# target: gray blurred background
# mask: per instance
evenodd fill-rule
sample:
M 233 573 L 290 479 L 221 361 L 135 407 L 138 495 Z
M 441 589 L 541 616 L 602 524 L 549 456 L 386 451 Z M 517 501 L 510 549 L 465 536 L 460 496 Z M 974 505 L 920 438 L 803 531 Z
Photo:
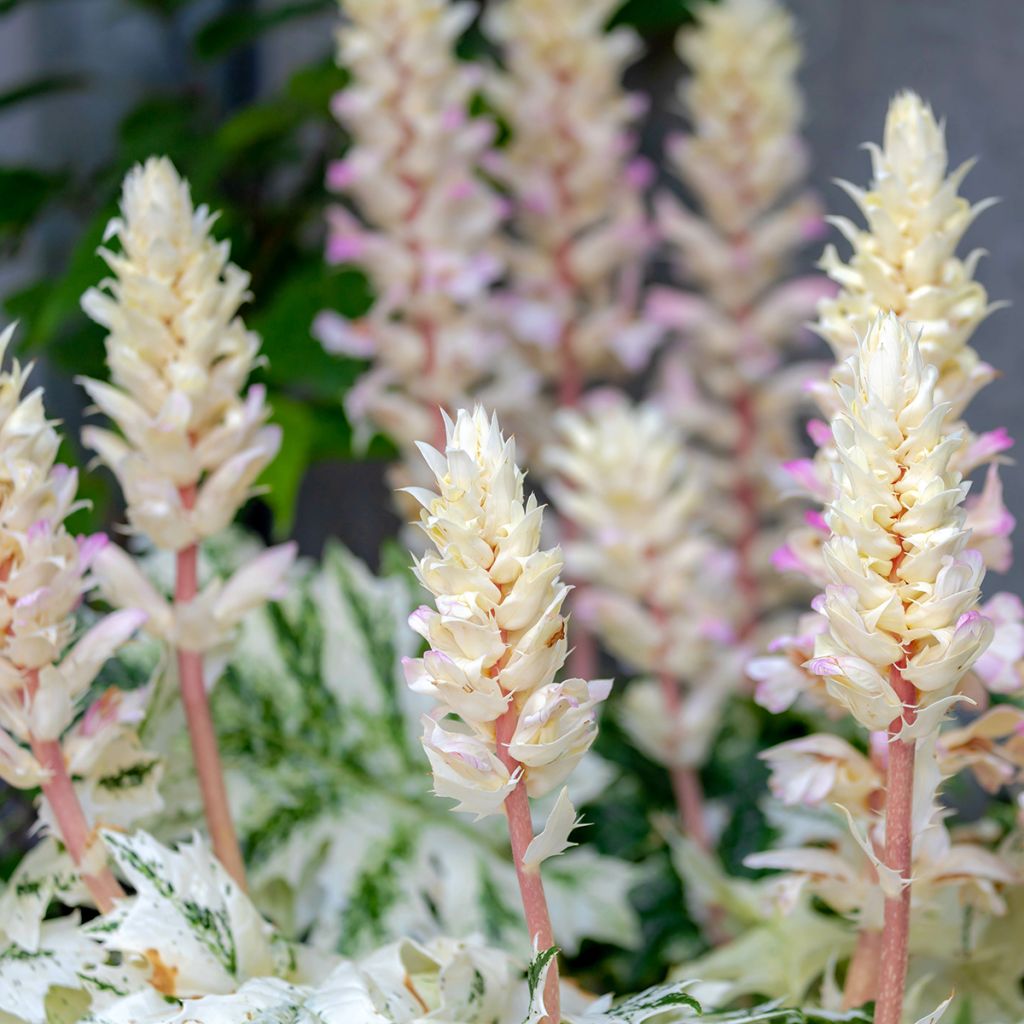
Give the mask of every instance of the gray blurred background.
M 864 184 L 869 172 L 867 155 L 858 148 L 865 139 L 879 139 L 888 99 L 903 86 L 919 90 L 947 120 L 951 162 L 980 157 L 964 191 L 974 201 L 993 194 L 1003 200 L 970 230 L 966 247 L 984 247 L 990 254 L 979 272 L 993 299 L 1009 299 L 1019 308 L 1024 281 L 1024 194 L 1021 171 L 1024 166 L 1024 4 L 1017 0 L 990 0 L 970 5 L 954 0 L 789 0 L 803 30 L 806 54 L 803 76 L 807 97 L 807 132 L 814 160 L 814 179 L 831 209 L 849 213 L 850 203 L 830 182 L 836 176 Z M 152 20 L 114 0 L 54 0 L 17 8 L 0 22 L 0 92 L 41 73 L 85 71 L 98 82 L 88 93 L 59 95 L 0 115 L 0 143 L 3 162 L 60 165 L 69 161 L 100 161 L 111 148 L 117 120 L 141 84 L 174 83 L 186 58 L 180 35 L 188 26 L 156 28 Z M 315 552 L 327 533 L 340 533 L 361 555 L 371 556 L 377 538 L 391 527 L 378 467 L 348 463 L 316 467 L 304 485 L 296 529 L 305 550 Z M 240 101 L 273 91 L 293 69 L 331 52 L 333 17 L 325 14 L 290 24 L 262 39 L 258 46 L 215 72 L 213 87 Z M 978 431 L 1004 424 L 1024 436 L 1024 359 L 1014 308 L 996 313 L 976 334 L 977 349 L 1004 374 L 973 407 L 971 422 Z M 673 85 L 679 73 L 668 32 L 651 37 L 648 56 L 630 73 L 630 84 L 651 93 L 653 104 L 643 144 L 655 160 L 663 131 L 673 118 Z M 28 244 L 13 263 L 0 266 L 0 296 L 40 270 L 58 267 L 76 226 L 56 222 Z M 78 399 L 73 385 L 52 379 L 55 413 L 75 419 Z M 1024 516 L 1024 472 L 1011 467 L 1005 475 L 1008 506 Z M 1014 590 L 1024 589 L 1024 566 L 1019 562 L 1008 582 Z M 210 0 L 210 13 L 232 4 Z

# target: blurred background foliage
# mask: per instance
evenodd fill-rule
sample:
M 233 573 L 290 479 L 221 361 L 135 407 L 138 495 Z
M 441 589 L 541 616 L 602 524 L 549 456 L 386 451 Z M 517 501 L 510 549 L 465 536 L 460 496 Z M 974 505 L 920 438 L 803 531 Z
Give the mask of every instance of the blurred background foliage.
M 105 268 L 96 253 L 126 170 L 152 153 L 168 155 L 192 184 L 195 199 L 221 211 L 217 232 L 231 241 L 233 259 L 252 275 L 253 300 L 243 312 L 249 325 L 261 334 L 267 361 L 257 376 L 268 387 L 275 420 L 285 428 L 284 448 L 265 474 L 266 496 L 246 511 L 249 525 L 278 538 L 292 533 L 302 483 L 312 465 L 358 457 L 386 460 L 390 450 L 385 439 L 377 439 L 366 453 L 355 452 L 339 399 L 363 367 L 357 362 L 327 355 L 309 333 L 314 315 L 324 307 L 357 316 L 372 300 L 366 279 L 354 268 L 328 268 L 322 257 L 326 162 L 344 150 L 344 134 L 329 113 L 329 99 L 348 78 L 333 60 L 333 26 L 339 9 L 336 0 L 289 0 L 263 4 L 250 0 L 116 0 L 126 13 L 142 13 L 177 52 L 175 82 L 166 86 L 134 81 L 110 151 L 93 167 L 69 159 L 63 167 L 0 164 L 0 260 L 15 261 L 26 242 L 57 220 L 68 243 L 49 255 L 39 273 L 4 298 L 4 319 L 19 319 L 18 346 L 23 357 L 40 358 L 60 375 L 104 375 L 102 331 L 80 312 L 80 294 L 103 278 Z M 71 91 L 94 103 L 107 102 L 93 75 L 75 70 L 19 80 L 0 94 L 0 131 L 6 115 Z M 309 22 L 322 38 L 321 54 L 277 83 L 261 56 L 261 45 L 282 29 Z M 633 25 L 653 42 L 667 39 L 687 17 L 688 0 L 628 0 L 611 20 Z M 83 475 L 83 491 L 93 504 L 73 525 L 80 530 L 108 527 L 118 519 L 118 504 L 112 479 L 104 472 Z M 51 0 L 0 0 L 0 33 L 6 16 L 27 5 L 54 6 Z M 477 57 L 485 43 L 472 27 L 461 53 Z M 69 440 L 65 458 L 80 465 L 87 456 Z M 58 407 L 54 412 L 75 426 L 79 409 Z

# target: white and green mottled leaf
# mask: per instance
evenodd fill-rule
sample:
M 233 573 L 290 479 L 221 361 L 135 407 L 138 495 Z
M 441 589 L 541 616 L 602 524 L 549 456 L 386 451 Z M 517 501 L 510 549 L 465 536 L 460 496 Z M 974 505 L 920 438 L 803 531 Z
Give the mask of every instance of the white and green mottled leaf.
M 53 836 L 47 836 L 34 846 L 22 859 L 0 896 L 0 933 L 26 951 L 34 951 L 38 949 L 46 912 L 53 901 L 58 900 L 66 906 L 77 906 L 91 901 L 89 895 L 64 847 Z
M 357 956 L 398 935 L 478 934 L 530 954 L 503 821 L 473 826 L 450 813 L 430 792 L 429 769 L 417 739 L 422 701 L 405 686 L 399 659 L 415 652 L 417 640 L 405 621 L 415 602 L 405 577 L 377 579 L 346 550 L 330 545 L 320 567 L 304 562 L 286 601 L 254 611 L 242 624 L 238 646 L 212 696 L 233 809 L 248 863 L 253 900 L 286 935 L 310 937 L 319 948 Z M 562 948 L 574 953 L 585 936 L 625 947 L 639 940 L 639 926 L 627 897 L 641 877 L 634 865 L 600 856 L 584 845 L 544 865 L 545 878 Z M 167 805 L 188 813 L 163 816 L 153 827 L 162 839 L 202 825 L 183 722 L 172 700 L 143 737 L 165 753 Z M 607 785 L 608 767 L 593 758 L 576 775 Z M 215 553 L 221 573 L 233 570 L 229 546 L 223 542 Z
M 173 852 L 142 831 L 129 836 L 107 831 L 102 834 L 114 861 L 136 894 L 93 926 L 108 948 L 150 958 L 163 977 L 165 993 L 184 996 L 229 993 L 247 978 L 283 973 L 281 943 L 250 901 L 198 837 Z
M 80 925 L 77 913 L 43 923 L 36 948 L 30 951 L 12 943 L 0 950 L 0 1011 L 29 1024 L 49 1024 L 51 1019 L 47 999 L 55 990 L 62 989 L 82 993 L 94 1007 L 103 1007 L 144 986 L 146 973 L 137 964 L 109 954 L 99 939 Z

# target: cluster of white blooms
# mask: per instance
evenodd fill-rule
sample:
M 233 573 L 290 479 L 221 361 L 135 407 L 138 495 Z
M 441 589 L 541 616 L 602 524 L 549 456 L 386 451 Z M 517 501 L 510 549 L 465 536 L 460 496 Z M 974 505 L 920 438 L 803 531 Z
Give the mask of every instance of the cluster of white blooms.
M 844 218 L 833 219 L 854 249 L 848 264 L 844 264 L 830 245 L 821 264 L 841 287 L 837 297 L 822 301 L 817 329 L 829 342 L 838 360 L 833 376 L 842 381 L 849 372 L 848 358 L 879 313 L 894 312 L 918 337 L 921 361 L 935 370 L 934 397 L 946 409 L 947 427 L 963 437 L 950 458 L 949 469 L 965 477 L 987 462 L 989 466 L 982 494 L 967 498 L 965 527 L 970 533 L 970 548 L 979 554 L 986 568 L 1005 572 L 1013 558 L 1010 537 L 1015 521 L 1004 505 L 997 467 L 1001 456 L 1013 443 L 1003 428 L 977 436 L 959 419 L 972 396 L 996 374 L 968 344 L 974 329 L 991 309 L 984 288 L 972 278 L 977 252 L 962 261 L 954 254 L 961 237 L 984 203 L 971 205 L 956 193 L 970 163 L 948 175 L 944 130 L 922 99 L 910 92 L 898 95 L 888 108 L 883 147 L 870 146 L 875 176 L 868 191 L 845 185 L 869 222 L 862 230 Z M 973 671 L 993 692 L 1012 692 L 1024 684 L 1020 663 L 1024 656 L 1024 607 L 1011 595 L 997 595 L 983 609 L 997 631 L 991 650 L 979 659 Z M 821 551 L 830 531 L 822 515 L 808 511 L 805 523 L 793 530 L 774 558 L 777 568 L 807 577 L 821 587 L 830 579 Z M 831 500 L 837 447 L 828 423 L 815 419 L 808 430 L 819 449 L 814 459 L 794 459 L 784 466 L 802 493 L 823 504 Z M 802 645 L 783 640 L 775 657 L 757 660 L 752 668 L 768 701 L 776 705 L 786 692 L 790 703 L 799 688 L 797 677 Z M 820 384 L 812 389 L 824 415 L 830 419 L 840 407 L 837 389 Z
M 415 460 L 414 440 L 441 437 L 437 407 L 453 409 L 495 381 L 495 360 L 500 358 L 500 338 L 490 314 L 490 289 L 503 270 L 497 236 L 505 205 L 477 170 L 494 140 L 493 122 L 469 115 L 471 100 L 480 83 L 479 69 L 456 58 L 453 45 L 475 15 L 474 4 L 441 0 L 353 0 L 344 4 L 345 20 L 338 34 L 338 61 L 354 78 L 334 99 L 332 110 L 350 134 L 353 144 L 345 157 L 328 168 L 328 187 L 352 199 L 362 219 L 339 205 L 329 210 L 328 262 L 359 264 L 367 269 L 377 295 L 367 315 L 353 321 L 329 310 L 319 315 L 313 329 L 328 351 L 373 360 L 373 366 L 346 395 L 346 410 L 357 430 L 364 434 L 379 430 L 395 440 L 408 464 Z M 504 389 L 523 385 L 522 374 L 508 374 L 494 387 Z M 489 403 L 502 404 L 488 391 Z
M 425 444 L 420 446 L 440 493 L 415 488 L 410 491 L 423 507 L 419 524 L 436 549 L 417 561 L 416 576 L 435 597 L 436 609 L 424 606 L 413 613 L 409 623 L 430 645 L 425 657 L 404 662 L 411 689 L 434 697 L 441 707 L 425 718 L 424 747 L 432 765 L 436 794 L 459 800 L 458 809 L 484 815 L 500 812 L 505 799 L 522 779 L 531 797 L 548 793 L 566 778 L 596 737 L 596 707 L 609 693 L 610 681 L 553 680 L 567 654 L 566 625 L 561 609 L 569 589 L 559 578 L 563 563 L 559 549 L 539 549 L 542 512 L 534 497 L 524 498 L 523 475 L 515 463 L 514 441 L 502 438 L 497 421 L 478 407 L 471 413 L 461 409 L 454 423 L 445 416 L 446 444 L 444 454 Z M 515 727 L 506 743 L 498 743 L 496 725 L 511 716 Z M 461 728 L 444 719 L 451 712 L 459 716 Z
M 245 327 L 237 312 L 247 295 L 248 275 L 229 261 L 229 243 L 215 241 L 210 232 L 216 215 L 203 206 L 193 208 L 189 187 L 166 158 L 152 158 L 125 177 L 120 216 L 109 223 L 106 236 L 119 239 L 121 251 L 100 250 L 114 276 L 82 297 L 86 314 L 108 330 L 106 345 L 111 382 L 83 381 L 89 396 L 119 430 L 85 427 L 82 439 L 116 475 L 124 493 L 130 529 L 149 538 L 158 548 L 179 552 L 224 529 L 253 490 L 255 480 L 280 447 L 281 429 L 265 423 L 269 414 L 262 385 L 242 391 L 258 358 L 259 338 Z M 170 609 L 124 553 L 112 545 L 100 554 L 95 570 L 113 603 L 143 608 L 149 614 L 148 629 L 191 651 L 216 645 L 247 609 L 263 601 L 280 583 L 294 553 L 291 545 L 271 550 L 260 564 L 223 589 L 217 580 L 189 608 Z
M 552 477 L 549 488 L 560 514 L 576 527 L 576 535 L 566 543 L 566 564 L 572 578 L 585 585 L 575 610 L 615 655 L 635 671 L 668 677 L 687 692 L 678 708 L 666 708 L 657 679 L 637 680 L 626 690 L 623 722 L 642 750 L 668 766 L 700 764 L 714 736 L 717 714 L 741 675 L 735 645 L 734 558 L 707 536 L 702 523 L 703 480 L 686 456 L 680 431 L 653 404 L 635 406 L 619 392 L 594 391 L 579 409 L 559 411 L 555 420 L 558 441 L 545 455 Z
M 826 678 L 828 693 L 869 730 L 883 730 L 902 713 L 906 701 L 893 687 L 889 674 L 897 671 L 918 693 L 916 732 L 932 732 L 938 721 L 926 708 L 943 714 L 964 674 L 989 645 L 993 626 L 977 609 L 984 565 L 977 552 L 966 549 L 970 536 L 962 506 L 968 488 L 950 462 L 963 443 L 962 435 L 948 426 L 949 405 L 936 397 L 937 369 L 925 362 L 913 333 L 893 314 L 877 318 L 858 345 L 836 387 L 840 409 L 831 424 L 835 446 L 834 495 L 824 516 L 830 535 L 822 551 L 829 581 L 818 607 L 830 629 L 818 636 L 811 671 Z
M 943 127 L 920 97 L 908 91 L 893 99 L 886 118 L 883 146 L 869 145 L 874 175 L 868 190 L 843 183 L 868 223 L 863 229 L 844 217 L 830 218 L 853 248 L 849 262 L 843 263 L 833 246 L 827 247 L 821 265 L 841 288 L 836 298 L 822 302 L 816 329 L 828 342 L 841 366 L 879 312 L 893 312 L 919 332 L 922 359 L 937 370 L 936 396 L 949 407 L 949 418 L 957 421 L 977 392 L 994 378 L 995 372 L 969 344 L 973 331 L 995 306 L 989 303 L 984 287 L 973 279 L 980 249 L 961 260 L 955 252 L 966 229 L 991 200 L 972 205 L 957 192 L 973 161 L 947 175 L 948 160 Z M 1010 566 L 1012 551 L 1009 536 L 1016 522 L 1004 506 L 998 474 L 998 458 L 1014 443 L 1002 427 L 977 437 L 961 424 L 966 440 L 955 458 L 955 467 L 966 476 L 985 463 L 989 465 L 983 492 L 968 502 L 968 524 L 973 532 L 972 546 L 984 556 L 987 567 L 1004 573 Z M 827 428 L 822 423 L 812 436 L 821 449 L 815 461 L 796 460 L 788 467 L 799 488 L 820 501 L 827 493 L 832 445 Z M 781 559 L 782 566 L 820 577 L 820 533 L 812 529 L 795 533 Z M 827 418 L 836 410 L 833 389 L 821 384 L 813 390 Z
M 77 472 L 55 462 L 60 439 L 44 412 L 41 388 L 23 396 L 26 374 L 16 361 L 0 378 L 0 605 L 3 619 L 0 646 L 0 778 L 15 787 L 32 788 L 47 782 L 51 766 L 37 760 L 41 745 L 59 740 L 77 715 L 78 704 L 104 663 L 141 624 L 146 615 L 134 610 L 119 611 L 102 619 L 74 642 L 75 612 L 85 591 L 92 585 L 89 568 L 106 541 L 102 534 L 76 539 L 67 530 L 63 520 L 76 508 Z M 4 357 L 13 333 L 13 326 L 0 334 L 0 360 Z
M 622 69 L 639 53 L 638 38 L 623 26 L 605 31 L 617 0 L 504 0 L 487 8 L 483 24 L 500 48 L 504 70 L 490 79 L 490 95 L 511 129 L 510 142 L 487 164 L 510 189 L 514 235 L 507 248 L 511 280 L 505 314 L 512 333 L 535 364 L 571 398 L 583 375 L 643 368 L 657 340 L 657 330 L 636 314 L 642 260 L 651 239 L 641 195 L 651 176 L 647 164 L 632 155 L 635 145 L 631 126 L 643 109 L 637 98 L 622 91 Z
M 756 853 L 745 860 L 748 867 L 779 869 L 787 873 L 777 882 L 775 896 L 783 912 L 792 908 L 802 890 L 811 891 L 839 913 L 855 916 L 862 931 L 877 932 L 882 926 L 884 899 L 898 884 L 876 854 L 884 846 L 884 828 L 878 812 L 884 801 L 886 745 L 883 739 L 870 759 L 844 740 L 832 735 L 813 735 L 773 747 L 762 755 L 771 768 L 771 791 L 784 805 L 815 808 L 823 812 L 816 825 L 804 819 L 802 837 L 809 845 Z M 947 828 L 936 798 L 939 781 L 962 768 L 969 756 L 974 766 L 989 762 L 977 775 L 991 780 L 992 764 L 999 762 L 999 784 L 1020 778 L 1020 754 L 1006 756 L 993 741 L 999 733 L 1014 733 L 1024 717 L 1018 709 L 1004 708 L 978 719 L 969 736 L 944 738 L 933 748 L 934 736 L 920 746 L 916 772 L 913 861 L 913 939 L 934 955 L 939 945 L 922 926 L 931 918 L 945 934 L 956 904 L 983 912 L 973 919 L 966 942 L 972 945 L 986 914 L 1004 915 L 1008 908 L 1002 892 L 1019 881 L 1011 860 L 987 849 L 968 829 L 961 837 Z M 962 936 L 945 943 L 960 956 Z
M 716 530 L 738 549 L 747 632 L 784 597 L 769 561 L 780 524 L 776 465 L 800 452 L 796 426 L 808 376 L 819 371 L 807 362 L 779 370 L 786 352 L 807 336 L 801 326 L 832 286 L 820 275 L 784 280 L 796 249 L 821 235 L 824 223 L 816 197 L 798 190 L 807 170 L 806 149 L 798 131 L 804 107 L 796 78 L 800 54 L 793 18 L 774 0 L 727 0 L 701 4 L 694 13 L 698 23 L 680 32 L 677 50 L 692 72 L 679 89 L 679 99 L 690 123 L 690 133 L 671 136 L 666 147 L 669 166 L 698 202 L 701 213 L 690 211 L 673 193 L 656 196 L 657 224 L 679 278 L 699 287 L 701 295 L 662 285 L 650 290 L 647 314 L 680 343 L 670 346 L 660 363 L 659 396 L 667 411 L 700 443 L 719 455 L 708 482 L 715 492 Z

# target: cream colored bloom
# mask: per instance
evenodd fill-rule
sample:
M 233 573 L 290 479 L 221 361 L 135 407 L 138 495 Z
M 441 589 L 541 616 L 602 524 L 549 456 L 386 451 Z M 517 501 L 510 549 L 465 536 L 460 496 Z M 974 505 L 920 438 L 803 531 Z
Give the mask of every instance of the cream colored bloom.
M 691 134 L 670 137 L 667 154 L 670 166 L 697 198 L 707 219 L 702 220 L 666 194 L 659 198 L 659 218 L 669 242 L 677 247 L 689 271 L 719 305 L 730 311 L 747 304 L 778 278 L 792 251 L 821 234 L 821 213 L 818 201 L 805 193 L 781 207 L 777 206 L 803 179 L 807 170 L 807 150 L 799 132 L 804 106 L 796 76 L 801 54 L 793 18 L 776 0 L 726 0 L 720 3 L 703 3 L 695 10 L 697 25 L 681 30 L 676 47 L 691 73 L 678 92 L 691 125 Z M 787 317 L 790 332 L 800 322 Z
M 139 627 L 146 615 L 132 608 L 105 617 L 79 637 L 75 638 L 75 611 L 92 582 L 88 570 L 107 539 L 101 535 L 74 539 L 63 522 L 76 507 L 77 474 L 68 467 L 55 463 L 60 438 L 44 412 L 41 388 L 24 395 L 26 373 L 16 361 L 0 375 L 0 559 L 4 565 L 0 585 L 0 778 L 14 786 L 31 789 L 44 781 L 41 766 L 21 744 L 60 739 L 75 717 L 79 702 L 105 662 Z M 14 331 L 12 326 L 0 334 L 0 360 L 4 359 Z
M 443 453 L 425 444 L 420 446 L 440 493 L 415 488 L 410 491 L 423 507 L 419 524 L 435 549 L 421 557 L 414 568 L 420 581 L 435 597 L 436 610 L 424 606 L 411 615 L 410 624 L 431 646 L 422 659 L 406 659 L 405 670 L 410 688 L 438 700 L 441 712 L 456 712 L 470 731 L 449 731 L 434 717 L 426 717 L 423 742 L 433 769 L 436 793 L 460 800 L 458 808 L 482 815 L 500 811 L 504 800 L 523 774 L 530 796 L 542 796 L 561 782 L 592 743 L 596 733 L 595 708 L 607 695 L 611 683 L 570 680 L 556 684 L 552 679 L 566 657 L 565 620 L 560 609 L 569 589 L 558 578 L 563 565 L 559 549 L 539 549 L 542 512 L 533 496 L 524 496 L 523 475 L 515 463 L 514 441 L 502 438 L 497 421 L 478 407 L 474 412 L 460 411 L 454 423 L 445 416 L 446 446 Z M 496 720 L 514 711 L 517 723 L 507 753 L 520 766 L 510 769 L 500 756 L 495 737 Z
M 549 378 L 557 378 L 568 356 L 587 373 L 617 370 L 635 371 L 645 365 L 658 338 L 658 329 L 637 316 L 635 299 L 641 260 L 650 240 L 642 196 L 649 173 L 646 165 L 630 156 L 636 145 L 630 130 L 642 108 L 621 87 L 622 70 L 639 54 L 638 37 L 622 26 L 606 31 L 616 0 L 503 0 L 486 8 L 484 28 L 500 47 L 504 68 L 488 81 L 490 95 L 512 130 L 508 146 L 494 155 L 489 164 L 511 191 L 515 238 L 507 247 L 511 281 L 504 315 L 512 336 Z
M 343 4 L 344 20 L 338 32 L 338 62 L 352 74 L 352 80 L 334 99 L 332 109 L 353 140 L 346 156 L 328 166 L 327 187 L 354 200 L 360 218 L 338 205 L 329 211 L 327 257 L 330 263 L 353 263 L 366 267 L 377 295 L 368 313 L 354 321 L 328 310 L 319 315 L 313 329 L 328 351 L 374 362 L 346 397 L 346 410 L 362 436 L 383 432 L 397 443 L 405 461 L 403 484 L 417 478 L 418 460 L 412 443 L 419 438 L 439 438 L 438 406 L 453 410 L 492 377 L 500 341 L 491 323 L 489 293 L 503 268 L 496 240 L 504 205 L 477 170 L 493 143 L 494 129 L 490 120 L 469 114 L 473 93 L 480 87 L 479 69 L 456 58 L 455 45 L 476 12 L 473 4 L 443 0 L 360 0 Z
M 784 804 L 820 805 L 826 802 L 837 803 L 860 815 L 870 815 L 872 795 L 881 795 L 884 788 L 884 778 L 869 759 L 840 737 L 827 734 L 815 734 L 780 744 L 765 751 L 759 756 L 769 764 L 771 772 L 770 785 L 773 795 Z
M 974 393 L 992 378 L 993 372 L 969 345 L 971 334 L 991 309 L 984 287 L 972 278 L 981 252 L 960 259 L 955 252 L 966 229 L 991 200 L 972 205 L 958 194 L 958 188 L 973 163 L 969 161 L 947 176 L 947 154 L 943 126 L 937 122 L 929 106 L 913 92 L 902 92 L 890 103 L 882 148 L 869 144 L 874 176 L 867 192 L 849 184 L 844 185 L 868 223 L 863 230 L 844 217 L 831 218 L 854 250 L 848 263 L 843 263 L 832 245 L 826 249 L 821 265 L 842 288 L 836 298 L 821 305 L 818 328 L 842 361 L 856 349 L 857 339 L 867 331 L 878 313 L 890 311 L 919 327 L 922 360 L 938 370 L 936 389 L 939 401 L 950 402 L 950 415 L 959 416 Z
M 109 223 L 106 237 L 118 239 L 120 251 L 100 250 L 114 276 L 84 294 L 82 305 L 88 315 L 108 331 L 106 346 L 111 384 L 88 379 L 83 384 L 98 408 L 113 422 L 119 432 L 87 426 L 82 438 L 115 473 L 125 495 L 129 525 L 162 548 L 178 551 L 225 528 L 251 493 L 253 483 L 280 446 L 280 429 L 265 422 L 269 414 L 262 386 L 242 391 L 258 357 L 259 341 L 237 315 L 248 295 L 249 276 L 229 261 L 228 242 L 217 242 L 210 233 L 215 216 L 205 206 L 193 207 L 189 187 L 166 158 L 152 158 L 127 174 L 119 216 Z
M 615 654 L 641 672 L 669 671 L 678 678 L 699 678 L 713 654 L 730 635 L 732 560 L 706 534 L 706 525 L 700 517 L 704 481 L 685 453 L 681 434 L 654 405 L 633 405 L 623 393 L 604 391 L 592 393 L 582 409 L 561 411 L 555 419 L 558 441 L 545 454 L 545 467 L 551 476 L 548 488 L 560 513 L 577 527 L 578 535 L 566 544 L 566 559 L 572 577 L 586 585 L 576 611 L 590 622 Z
M 936 397 L 937 369 L 924 363 L 918 342 L 893 314 L 876 319 L 851 358 L 837 390 L 841 410 L 831 424 L 836 446 L 835 496 L 825 515 L 831 534 L 823 552 L 830 579 L 821 609 L 829 624 L 829 633 L 818 638 L 812 671 L 827 678 L 829 693 L 869 729 L 885 729 L 901 712 L 901 702 L 890 682 L 889 671 L 896 670 L 917 689 L 921 706 L 942 705 L 989 642 L 993 628 L 976 610 L 984 568 L 979 555 L 966 549 L 970 534 L 964 525 L 963 502 L 967 488 L 950 464 L 963 439 L 945 425 L 949 406 Z

